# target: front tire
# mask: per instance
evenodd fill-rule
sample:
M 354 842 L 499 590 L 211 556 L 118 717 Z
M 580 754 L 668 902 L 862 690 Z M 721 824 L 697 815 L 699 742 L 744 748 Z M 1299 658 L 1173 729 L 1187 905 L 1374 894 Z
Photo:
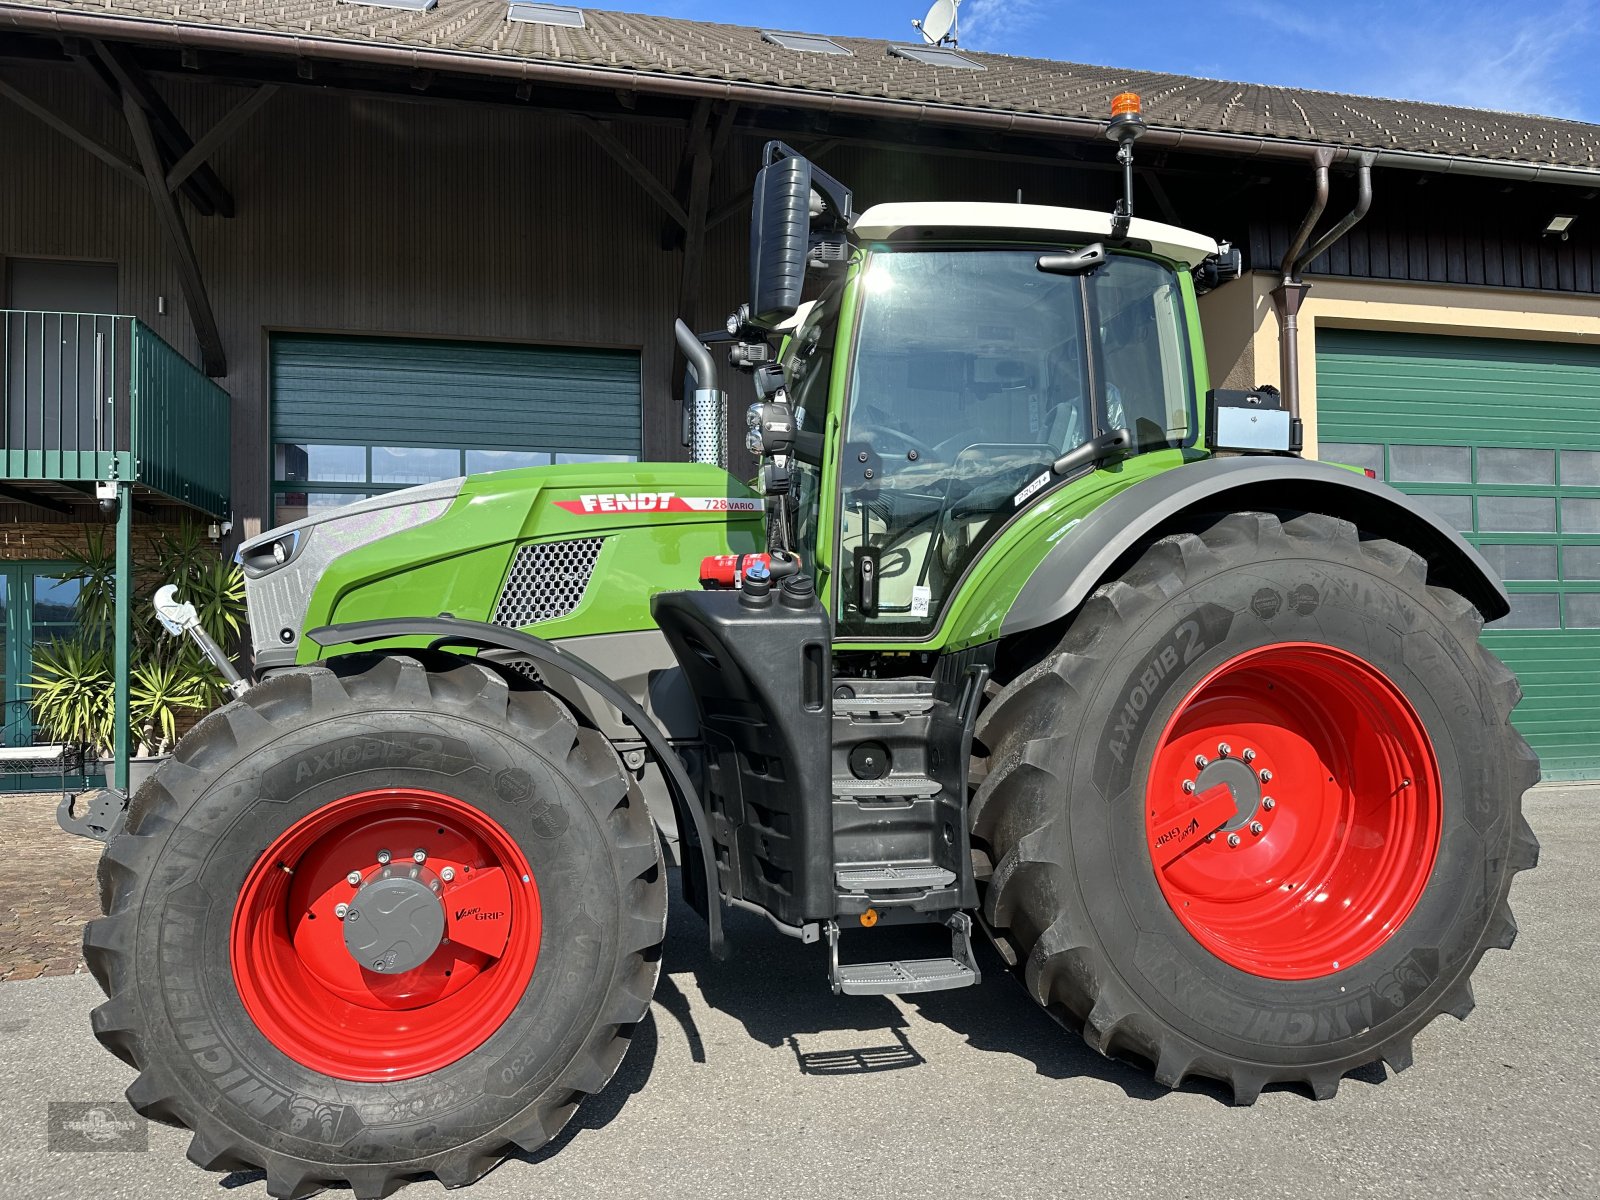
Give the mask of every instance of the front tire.
M 108 846 L 99 868 L 105 917 L 87 926 L 84 956 L 109 999 L 92 1014 L 96 1037 L 140 1072 L 127 1097 L 141 1114 L 194 1130 L 188 1157 L 206 1169 L 264 1168 L 270 1195 L 291 1198 L 346 1184 L 361 1198 L 378 1197 L 430 1172 L 450 1187 L 473 1182 L 511 1149 L 536 1150 L 555 1136 L 581 1100 L 611 1079 L 654 992 L 666 914 L 664 871 L 654 827 L 610 746 L 547 692 L 513 688 L 495 671 L 474 662 L 364 656 L 271 678 L 201 723 L 133 801 L 126 831 Z
M 1461 595 L 1427 581 L 1425 563 L 1411 551 L 1325 515 L 1244 513 L 1217 517 L 1155 543 L 1121 578 L 1096 590 L 1053 653 L 1005 687 L 982 716 L 977 737 L 989 756 L 973 805 L 974 843 L 993 864 L 983 893 L 985 918 L 1035 998 L 1103 1053 L 1148 1061 L 1160 1083 L 1174 1088 L 1191 1074 L 1225 1081 L 1239 1104 L 1252 1102 L 1265 1084 L 1287 1081 L 1331 1097 L 1344 1073 L 1381 1059 L 1397 1070 L 1409 1066 L 1413 1036 L 1440 1011 L 1464 1018 L 1473 1005 L 1469 976 L 1487 947 L 1509 947 L 1516 931 L 1506 899 L 1514 873 L 1535 864 L 1538 846 L 1520 811 L 1521 794 L 1539 778 L 1536 758 L 1508 721 L 1520 693 L 1512 674 L 1477 642 L 1482 619 Z

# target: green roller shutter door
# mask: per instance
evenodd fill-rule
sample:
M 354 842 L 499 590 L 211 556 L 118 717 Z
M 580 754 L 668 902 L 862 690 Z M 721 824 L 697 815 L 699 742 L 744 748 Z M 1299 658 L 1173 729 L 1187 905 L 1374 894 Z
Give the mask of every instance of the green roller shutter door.
M 1504 578 L 1513 599 L 1513 614 L 1485 630 L 1485 641 L 1518 674 L 1526 694 L 1513 719 L 1543 760 L 1546 779 L 1600 777 L 1600 347 L 1541 342 L 1326 330 L 1317 335 L 1317 430 L 1322 458 L 1372 467 L 1393 484 L 1430 504 L 1476 544 Z
M 517 449 L 638 457 L 641 435 L 640 357 L 634 352 L 455 341 L 325 336 L 277 335 L 271 340 L 273 442 L 498 450 Z

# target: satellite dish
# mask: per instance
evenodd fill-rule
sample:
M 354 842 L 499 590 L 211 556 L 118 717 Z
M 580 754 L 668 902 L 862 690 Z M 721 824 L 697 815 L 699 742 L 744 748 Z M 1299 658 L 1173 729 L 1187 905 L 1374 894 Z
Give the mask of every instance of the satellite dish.
M 947 41 L 953 44 L 958 40 L 957 28 L 959 0 L 935 0 L 922 21 L 913 21 L 913 26 L 919 29 L 927 43 L 933 45 L 944 45 Z

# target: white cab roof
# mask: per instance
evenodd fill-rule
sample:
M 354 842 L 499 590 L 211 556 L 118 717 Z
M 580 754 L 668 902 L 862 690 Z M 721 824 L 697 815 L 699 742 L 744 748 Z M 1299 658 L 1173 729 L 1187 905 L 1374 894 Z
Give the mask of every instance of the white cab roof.
M 1038 205 L 983 202 L 909 202 L 874 205 L 857 217 L 851 230 L 863 242 L 892 240 L 914 230 L 994 230 L 1068 235 L 1070 240 L 1097 240 L 1111 237 L 1112 216 L 1108 212 Z M 1170 225 L 1134 217 L 1127 237 L 1150 244 L 1153 253 L 1193 267 L 1219 250 L 1214 239 Z

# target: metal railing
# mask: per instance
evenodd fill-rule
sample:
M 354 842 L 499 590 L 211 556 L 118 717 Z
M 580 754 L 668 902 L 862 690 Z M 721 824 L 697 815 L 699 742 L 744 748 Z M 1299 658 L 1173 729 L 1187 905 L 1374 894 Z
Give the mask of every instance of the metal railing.
M 230 489 L 230 397 L 145 324 L 130 316 L 12 310 L 0 311 L 0 479 L 92 482 L 115 478 L 131 480 L 217 516 L 227 515 Z

